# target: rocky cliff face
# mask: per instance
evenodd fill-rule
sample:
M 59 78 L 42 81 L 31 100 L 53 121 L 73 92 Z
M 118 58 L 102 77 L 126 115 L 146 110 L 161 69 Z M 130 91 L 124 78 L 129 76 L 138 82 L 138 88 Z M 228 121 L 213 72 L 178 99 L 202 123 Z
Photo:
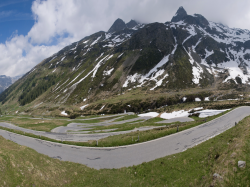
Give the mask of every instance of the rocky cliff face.
M 21 105 L 33 102 L 42 102 L 71 105 L 72 104 L 80 106 L 91 102 L 111 96 L 121 94 L 132 89 L 139 89 L 148 92 L 153 92 L 159 90 L 165 91 L 173 90 L 195 88 L 205 88 L 212 87 L 216 89 L 229 89 L 249 84 L 250 72 L 249 66 L 250 54 L 250 32 L 246 30 L 232 28 L 216 23 L 209 21 L 201 15 L 197 14 L 193 15 L 188 15 L 184 8 L 180 7 L 175 15 L 170 22 L 162 23 L 140 24 L 132 20 L 126 24 L 122 19 L 117 19 L 107 32 L 103 31 L 96 33 L 66 47 L 54 55 L 46 59 L 36 66 L 21 79 L 7 89 L 4 93 L 0 95 L 0 101 L 6 103 L 11 99 L 16 98 Z

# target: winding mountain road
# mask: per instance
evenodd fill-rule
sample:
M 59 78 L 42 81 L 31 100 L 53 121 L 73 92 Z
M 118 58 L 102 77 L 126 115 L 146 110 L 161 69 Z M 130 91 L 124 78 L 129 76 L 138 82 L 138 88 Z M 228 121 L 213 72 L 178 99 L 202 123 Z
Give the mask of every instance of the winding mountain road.
M 30 133 L 38 136 L 42 136 L 60 141 L 69 141 L 82 142 L 86 142 L 90 140 L 97 140 L 105 138 L 116 135 L 125 134 L 136 131 L 143 131 L 161 127 L 162 126 L 157 126 L 141 127 L 130 130 L 124 131 L 111 132 L 107 132 L 101 133 L 103 132 L 97 133 L 92 133 L 88 134 L 90 131 L 81 132 L 81 130 L 90 130 L 95 126 L 107 126 L 117 124 L 117 125 L 135 121 L 138 120 L 144 120 L 142 121 L 152 118 L 150 117 L 139 117 L 137 118 L 110 123 L 108 121 L 104 122 L 88 124 L 89 123 L 71 123 L 66 126 L 61 126 L 56 128 L 52 130 L 52 132 L 39 131 L 23 128 L 9 123 L 1 122 L 0 121 L 0 126 L 3 127 L 7 128 L 21 131 L 26 133 Z M 68 132 L 70 130 L 73 132 Z
M 236 121 L 237 122 L 250 115 L 250 107 L 244 106 L 236 109 L 222 116 L 211 121 L 187 130 L 171 135 L 147 142 L 132 145 L 116 147 L 102 148 L 81 147 L 49 142 L 28 137 L 8 132 L 9 131 L 0 130 L 0 135 L 7 139 L 31 148 L 42 154 L 65 161 L 69 161 L 83 164 L 95 169 L 108 168 L 118 168 L 131 166 L 140 164 L 144 162 L 148 162 L 165 156 L 181 152 L 223 132 L 228 129 L 234 126 Z

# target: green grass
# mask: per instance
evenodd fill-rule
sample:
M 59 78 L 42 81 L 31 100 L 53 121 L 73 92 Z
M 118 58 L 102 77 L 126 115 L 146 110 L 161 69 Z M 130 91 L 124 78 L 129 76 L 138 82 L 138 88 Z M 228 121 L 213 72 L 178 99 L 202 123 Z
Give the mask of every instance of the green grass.
M 2 117 L 0 118 L 0 122 L 8 122 L 20 127 L 34 130 L 41 131 L 46 131 L 48 132 L 55 128 L 59 126 L 66 126 L 73 121 L 60 120 L 51 118 L 53 119 L 49 120 L 45 119 L 35 119 L 22 117 L 22 118 L 17 117 L 13 116 L 12 117 L 6 116 L 7 117 Z
M 247 117 L 236 126 L 213 138 L 183 152 L 168 156 L 135 166 L 116 169 L 104 169 L 96 170 L 80 164 L 60 161 L 39 153 L 29 148 L 17 144 L 13 142 L 0 137 L 0 170 L 3 171 L 0 176 L 0 183 L 4 186 L 104 186 L 143 186 L 147 187 L 168 186 L 192 186 L 196 187 L 223 186 L 231 187 L 240 186 L 249 186 L 250 182 L 250 168 L 248 163 L 250 163 L 250 143 L 249 139 L 250 135 L 250 117 Z M 246 167 L 242 169 L 238 168 L 237 164 L 238 160 L 243 160 L 247 163 Z M 223 180 L 213 179 L 213 173 L 217 173 L 223 177 Z
M 155 118 L 151 118 L 147 120 L 147 122 L 156 123 L 154 122 L 159 122 L 165 120 L 165 119 L 158 117 L 153 117 Z

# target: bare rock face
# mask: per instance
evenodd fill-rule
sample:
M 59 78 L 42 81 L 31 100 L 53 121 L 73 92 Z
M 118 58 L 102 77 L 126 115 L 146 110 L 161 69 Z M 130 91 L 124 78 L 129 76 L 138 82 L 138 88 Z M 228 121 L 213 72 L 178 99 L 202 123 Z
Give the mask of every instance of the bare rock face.
M 129 21 L 131 22 L 126 23 L 127 28 L 132 28 L 138 25 L 138 23 L 134 20 Z
M 127 27 L 125 23 L 122 19 L 118 18 L 113 24 L 108 31 L 108 32 L 112 33 L 113 32 L 119 31 Z
M 246 161 L 238 161 L 238 167 L 240 168 L 244 168 L 246 165 Z
M 178 22 L 182 20 L 188 15 L 184 8 L 182 6 L 180 7 L 179 8 L 176 13 L 174 17 L 172 18 L 171 22 Z

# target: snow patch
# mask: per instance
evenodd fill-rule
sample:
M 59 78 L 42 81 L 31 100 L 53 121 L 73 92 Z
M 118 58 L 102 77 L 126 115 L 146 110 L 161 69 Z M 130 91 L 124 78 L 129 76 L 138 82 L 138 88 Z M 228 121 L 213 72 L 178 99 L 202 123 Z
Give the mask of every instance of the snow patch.
M 79 108 L 82 110 L 90 104 L 87 104 L 81 107 Z
M 192 81 L 196 84 L 199 84 L 199 79 L 201 79 L 201 73 L 203 73 L 203 69 L 197 64 L 197 67 L 195 66 L 192 67 L 192 71 L 193 77 Z
M 89 40 L 87 40 L 82 43 L 86 44 Z
M 188 111 L 181 110 L 179 111 L 175 111 L 171 113 L 162 113 L 160 117 L 164 119 L 169 119 L 181 117 L 188 117 L 189 115 Z
M 103 105 L 100 110 L 102 110 L 105 106 L 106 105 Z
M 110 75 L 114 69 L 113 67 L 112 69 L 111 69 L 107 71 L 103 71 L 103 75 L 106 76 Z
M 121 57 L 124 53 L 124 52 L 118 56 L 117 59 Z
M 62 115 L 68 116 L 68 114 L 64 111 L 62 111 L 61 114 Z
M 50 62 L 56 58 L 58 56 L 56 56 L 52 58 L 49 62 Z
M 97 43 L 102 36 L 102 35 L 96 39 L 90 46 L 92 46 Z
M 137 116 L 144 117 L 156 117 L 160 114 L 156 112 L 150 112 L 148 113 L 140 114 Z
M 200 102 L 202 100 L 199 98 L 195 98 L 195 102 Z
M 163 78 L 156 82 L 156 86 L 150 89 L 150 90 L 154 90 L 156 87 L 161 86 L 163 81 L 168 75 L 167 73 Z
M 104 53 L 103 53 L 94 61 L 98 61 L 98 59 L 102 57 Z

